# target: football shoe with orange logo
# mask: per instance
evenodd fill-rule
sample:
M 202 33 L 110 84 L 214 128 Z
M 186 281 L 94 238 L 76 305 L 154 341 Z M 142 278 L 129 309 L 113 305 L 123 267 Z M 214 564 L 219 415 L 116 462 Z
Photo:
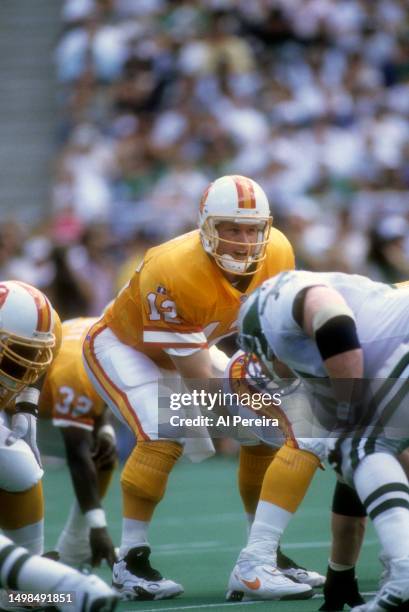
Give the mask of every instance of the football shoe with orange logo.
M 258 599 L 265 600 L 281 600 L 304 599 L 312 597 L 313 593 L 311 586 L 302 583 L 298 583 L 284 576 L 281 571 L 272 565 L 264 564 L 260 558 L 260 561 L 243 560 L 236 564 L 229 578 L 228 589 L 226 596 L 226 601 L 246 601 Z

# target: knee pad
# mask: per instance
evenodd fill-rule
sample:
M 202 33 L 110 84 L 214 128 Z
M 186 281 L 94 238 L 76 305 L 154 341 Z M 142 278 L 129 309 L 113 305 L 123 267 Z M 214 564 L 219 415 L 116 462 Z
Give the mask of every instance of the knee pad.
M 367 513 L 365 508 L 360 499 L 355 489 L 344 483 L 337 481 L 333 495 L 332 506 L 332 512 L 341 515 L 353 517 L 366 517 Z
M 181 455 L 183 451 L 183 447 L 178 443 L 170 441 L 159 440 L 157 441 L 148 441 L 138 442 L 127 461 L 121 476 L 121 483 L 124 489 L 128 490 L 137 496 L 158 503 L 162 498 L 165 491 L 169 474 L 174 465 Z
M 43 471 L 38 464 L 28 444 L 22 440 L 18 440 L 10 446 L 5 446 L 5 441 L 11 431 L 6 427 L 0 425 L 0 489 L 10 492 L 23 492 L 33 487 L 42 477 Z

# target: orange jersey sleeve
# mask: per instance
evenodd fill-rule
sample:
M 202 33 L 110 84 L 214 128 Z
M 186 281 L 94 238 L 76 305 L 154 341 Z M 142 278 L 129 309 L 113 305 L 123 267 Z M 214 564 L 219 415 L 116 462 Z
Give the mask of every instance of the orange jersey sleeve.
M 94 427 L 95 420 L 104 411 L 104 403 L 93 388 L 89 380 L 82 361 L 82 344 L 85 333 L 96 320 L 91 318 L 79 318 L 65 322 L 62 326 L 62 341 L 60 351 L 52 363 L 47 373 L 40 397 L 39 411 L 42 418 L 52 418 L 54 424 L 61 427 L 75 426 L 87 429 L 91 431 Z

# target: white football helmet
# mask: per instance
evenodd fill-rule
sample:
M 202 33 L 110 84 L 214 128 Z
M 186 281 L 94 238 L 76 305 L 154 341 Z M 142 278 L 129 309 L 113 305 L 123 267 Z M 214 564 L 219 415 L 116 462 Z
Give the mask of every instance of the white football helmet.
M 56 343 L 56 339 L 53 332 L 54 322 L 53 310 L 49 301 L 43 293 L 30 285 L 17 281 L 0 282 L 0 402 L 9 401 L 21 391 L 26 386 L 34 383 L 51 363 L 53 355 L 52 350 Z
M 221 177 L 209 185 L 201 200 L 199 214 L 199 229 L 204 250 L 212 256 L 219 267 L 228 272 L 239 275 L 247 275 L 255 273 L 254 267 L 264 260 L 272 222 L 269 205 L 266 195 L 262 189 L 256 182 L 249 178 L 237 175 Z M 256 243 L 245 243 L 249 255 L 245 260 L 238 260 L 227 254 L 219 255 L 218 250 L 221 243 L 243 245 L 243 243 L 220 238 L 217 228 L 218 223 L 224 221 L 230 221 L 241 224 L 260 224 Z

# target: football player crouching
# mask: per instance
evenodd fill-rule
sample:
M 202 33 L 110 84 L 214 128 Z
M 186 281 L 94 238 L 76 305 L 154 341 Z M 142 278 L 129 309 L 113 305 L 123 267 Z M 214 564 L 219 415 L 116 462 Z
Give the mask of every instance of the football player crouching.
M 131 600 L 173 598 L 183 593 L 183 586 L 173 580 L 162 577 L 161 573 L 150 565 L 149 528 L 156 508 L 165 494 L 169 475 L 183 452 L 188 456 L 185 436 L 160 431 L 158 387 L 171 379 L 191 389 L 194 383 L 224 376 L 213 363 L 212 347 L 222 338 L 235 333 L 239 306 L 252 290 L 277 271 L 294 268 L 294 258 L 291 246 L 283 234 L 271 226 L 272 219 L 266 194 L 256 182 L 245 176 L 223 176 L 209 185 L 200 202 L 198 229 L 150 249 L 127 285 L 106 310 L 103 316 L 90 330 L 84 342 L 84 356 L 87 370 L 95 387 L 111 409 L 135 434 L 137 442 L 124 467 L 121 478 L 123 509 L 122 536 L 118 560 L 113 569 L 113 583 L 123 597 Z M 191 439 L 195 446 L 199 438 Z M 288 588 L 294 584 L 288 579 Z
M 356 601 L 345 599 L 346 589 L 344 584 L 342 600 L 330 601 L 330 591 L 324 588 L 325 602 L 321 610 L 342 610 L 346 603 L 358 612 L 378 612 L 409 609 L 409 531 L 408 480 L 397 457 L 409 446 L 409 428 L 406 399 L 408 391 L 409 335 L 408 290 L 372 281 L 366 277 L 341 273 L 315 273 L 303 271 L 292 271 L 274 277 L 262 285 L 244 304 L 239 317 L 239 344 L 248 355 L 255 355 L 271 378 L 278 360 L 301 379 L 319 422 L 327 433 L 326 441 L 328 461 L 351 494 L 352 507 L 343 500 L 344 512 L 337 512 L 352 525 L 362 523 L 362 510 L 367 511 L 379 539 L 386 571 L 381 578 L 381 587 L 373 599 L 365 603 L 357 591 Z M 341 574 L 343 583 L 349 571 L 349 581 L 352 586 L 354 568 L 359 552 L 360 539 L 351 536 L 343 538 L 343 561 L 330 560 L 329 568 L 334 574 Z M 276 524 L 274 512 L 262 511 L 265 522 Z M 334 547 L 330 553 L 341 552 L 342 546 Z M 333 531 L 334 541 L 338 532 Z
M 36 441 L 37 409 L 42 377 L 58 351 L 61 339 L 61 324 L 47 297 L 37 289 L 25 283 L 14 281 L 2 281 L 0 285 L 0 500 L 0 526 L 3 532 L 0 536 L 0 586 L 1 608 L 19 610 L 19 590 L 34 594 L 61 594 L 68 591 L 73 595 L 74 605 L 70 603 L 70 611 L 96 612 L 112 610 L 118 598 L 103 581 L 94 576 L 85 576 L 63 565 L 39 556 L 43 550 L 43 496 L 41 480 L 43 473 Z M 59 595 L 60 604 L 56 604 L 60 610 L 69 610 Z
M 25 547 L 32 553 L 39 554 L 43 553 L 43 524 L 44 520 L 43 495 L 41 479 L 43 474 L 36 438 L 38 403 L 42 378 L 60 345 L 61 325 L 58 317 L 45 295 L 30 285 L 14 281 L 0 282 L 0 527 L 5 535 L 17 544 Z
M 304 492 L 324 456 L 325 448 L 320 438 L 307 438 L 297 439 L 296 432 L 311 433 L 309 408 L 298 379 L 293 377 L 272 381 L 264 375 L 257 360 L 250 360 L 243 350 L 239 350 L 230 359 L 225 375 L 227 392 L 240 399 L 239 403 L 226 404 L 239 425 L 235 432 L 246 453 L 254 457 L 271 456 L 263 471 L 248 470 L 248 478 L 241 483 L 242 498 L 247 481 L 258 488 L 259 498 L 257 509 L 247 513 L 249 524 L 249 542 L 241 553 L 230 577 L 226 598 L 230 601 L 261 599 L 271 600 L 308 598 L 313 595 L 312 587 L 322 586 L 325 580 L 324 576 L 301 567 L 282 553 L 279 544 L 280 538 L 295 509 L 297 494 L 289 485 L 289 472 L 296 467 L 298 485 Z M 288 587 L 288 578 L 296 583 L 298 589 Z M 240 423 L 252 423 L 251 427 L 240 427 Z M 269 520 L 274 509 L 274 521 Z
M 96 320 L 91 318 L 78 318 L 64 322 L 62 326 L 62 344 L 58 355 L 49 368 L 44 383 L 40 398 L 40 418 L 52 418 L 52 424 L 60 429 L 65 447 L 65 453 L 75 494 L 75 499 L 71 507 L 66 523 L 58 540 L 56 558 L 69 565 L 79 567 L 85 564 L 97 566 L 105 559 L 111 568 L 115 560 L 114 546 L 108 532 L 105 514 L 101 502 L 107 491 L 117 462 L 116 443 L 114 429 L 108 422 L 105 404 L 93 388 L 86 373 L 82 360 L 82 348 L 83 338 L 89 328 Z

